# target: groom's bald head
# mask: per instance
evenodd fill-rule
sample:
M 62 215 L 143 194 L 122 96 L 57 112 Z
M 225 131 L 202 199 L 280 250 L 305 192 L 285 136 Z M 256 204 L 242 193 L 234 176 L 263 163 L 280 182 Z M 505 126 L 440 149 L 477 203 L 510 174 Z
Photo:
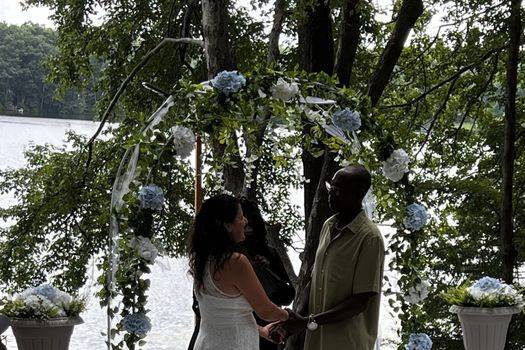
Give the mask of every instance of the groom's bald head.
M 331 182 L 331 189 L 329 195 L 329 203 L 333 211 L 339 212 L 354 209 L 360 207 L 361 207 L 361 202 L 371 186 L 371 176 L 368 170 L 363 165 L 350 165 L 336 172 Z

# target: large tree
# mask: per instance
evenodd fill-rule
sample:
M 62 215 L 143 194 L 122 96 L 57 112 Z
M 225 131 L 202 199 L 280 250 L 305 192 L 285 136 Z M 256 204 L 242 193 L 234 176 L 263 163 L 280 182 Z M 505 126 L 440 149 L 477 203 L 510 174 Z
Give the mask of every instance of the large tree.
M 115 155 L 123 154 L 147 116 L 160 102 L 158 95 L 144 91 L 141 82 L 151 82 L 160 90 L 177 95 L 187 81 L 199 82 L 214 76 L 219 70 L 235 68 L 242 72 L 284 71 L 302 78 L 314 76 L 323 84 L 365 105 L 367 129 L 376 137 L 364 142 L 364 159 L 374 175 L 374 189 L 378 199 L 378 219 L 391 222 L 399 229 L 391 239 L 392 268 L 402 273 L 396 286 L 386 285 L 393 311 L 401 319 L 403 340 L 410 332 L 424 330 L 433 335 L 438 350 L 459 346 L 458 324 L 453 322 L 437 295 L 451 283 L 485 274 L 500 275 L 525 259 L 519 255 L 505 266 L 496 251 L 510 253 L 513 242 L 523 247 L 522 201 L 525 185 L 525 174 L 516 166 L 513 179 L 514 198 L 495 190 L 504 184 L 500 170 L 503 133 L 502 86 L 509 84 L 512 119 L 512 90 L 523 93 L 523 85 L 507 83 L 500 54 L 512 43 L 516 48 L 516 33 L 508 43 L 507 11 L 511 4 L 486 1 L 422 1 L 408 0 L 395 2 L 391 21 L 383 23 L 375 18 L 379 10 L 366 1 L 276 1 L 268 13 L 273 20 L 269 37 L 264 24 L 251 17 L 236 3 L 225 1 L 116 1 L 30 0 L 26 3 L 51 6 L 58 29 L 59 50 L 53 60 L 52 79 L 63 86 L 81 86 L 91 71 L 89 60 L 93 55 L 107 63 L 99 86 L 104 94 L 100 104 L 104 121 L 124 117 L 118 129 L 108 130 L 108 139 L 86 141 L 77 137 L 74 150 L 61 156 L 44 147 L 30 153 L 30 168 L 4 173 L 6 179 L 0 190 L 15 190 L 21 203 L 0 212 L 4 218 L 17 219 L 17 224 L 3 231 L 2 252 L 14 261 L 26 261 L 19 266 L 1 265 L 2 280 L 22 286 L 30 282 L 34 268 L 44 261 L 45 273 L 64 269 L 70 272 L 57 279 L 70 288 L 81 286 L 85 262 L 92 255 L 104 251 L 107 241 L 107 191 L 119 167 Z M 324 184 L 337 168 L 337 153 L 327 144 L 316 144 L 316 129 L 304 115 L 298 135 L 286 138 L 267 127 L 271 116 L 265 113 L 255 133 L 248 124 L 239 127 L 245 137 L 230 133 L 207 138 L 210 159 L 228 159 L 220 168 L 225 188 L 258 199 L 272 227 L 270 240 L 286 258 L 284 246 L 292 243 L 292 233 L 300 224 L 306 233 L 295 308 L 303 311 L 307 303 L 309 278 L 322 223 L 329 215 Z M 158 226 L 169 255 L 183 254 L 183 242 L 191 217 L 191 180 L 189 163 L 166 163 L 167 176 L 160 182 L 167 187 L 169 212 L 160 215 Z M 397 147 L 412 153 L 412 172 L 395 185 L 381 176 L 381 162 Z M 409 233 L 402 225 L 405 205 L 417 200 L 434 208 L 432 226 L 423 232 Z M 422 305 L 408 305 L 402 295 L 422 277 L 432 281 L 432 296 Z M 254 163 L 255 180 L 247 188 L 241 158 L 242 146 L 264 155 Z M 508 197 L 514 202 L 514 240 L 499 240 L 503 220 L 499 205 L 504 202 L 507 221 L 509 212 Z M 70 248 L 74 236 L 82 243 L 71 260 L 42 258 L 42 251 Z M 300 219 L 290 199 L 289 184 L 303 184 L 305 217 Z M 515 163 L 523 162 L 523 124 L 516 123 Z M 511 348 L 518 349 L 525 343 L 520 332 L 523 320 L 517 317 L 512 329 Z M 433 12 L 447 12 L 436 34 L 427 31 Z M 106 15 L 101 25 L 93 25 L 90 18 L 98 4 Z M 46 233 L 63 232 L 62 238 L 46 249 Z M 64 179 L 57 187 L 50 181 L 58 176 Z M 278 45 L 282 33 L 287 35 L 286 45 Z M 517 101 L 516 111 L 523 111 L 523 101 Z M 22 250 L 16 243 L 21 240 L 28 241 Z M 305 182 L 296 175 L 299 164 Z M 300 338 L 296 338 L 292 348 L 300 348 Z M 209 128 L 202 135 L 215 135 Z M 217 180 L 208 176 L 208 186 Z M 251 77 L 255 81 L 264 81 L 264 77 Z M 518 19 L 514 5 L 513 23 Z M 204 40 L 204 52 L 198 42 Z

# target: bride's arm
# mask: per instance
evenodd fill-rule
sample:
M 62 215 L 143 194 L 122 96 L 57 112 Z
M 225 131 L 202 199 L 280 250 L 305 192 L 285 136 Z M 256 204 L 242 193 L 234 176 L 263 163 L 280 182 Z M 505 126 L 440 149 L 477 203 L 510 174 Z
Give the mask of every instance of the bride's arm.
M 259 317 L 267 321 L 282 321 L 288 319 L 288 312 L 282 309 L 270 301 L 256 275 L 248 259 L 243 254 L 237 254 L 229 260 L 228 269 L 231 274 L 235 287 L 242 293 Z

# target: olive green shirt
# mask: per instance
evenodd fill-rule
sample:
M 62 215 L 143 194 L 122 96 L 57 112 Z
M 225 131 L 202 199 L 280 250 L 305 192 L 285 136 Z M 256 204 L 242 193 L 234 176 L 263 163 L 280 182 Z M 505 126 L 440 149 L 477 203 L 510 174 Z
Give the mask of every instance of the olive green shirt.
M 340 233 L 331 240 L 331 232 L 335 223 L 335 215 L 325 222 L 321 231 L 319 244 L 313 269 L 309 302 L 309 314 L 316 314 L 327 311 L 355 294 L 375 291 L 378 295 L 373 296 L 364 312 L 342 321 L 321 326 L 315 331 L 307 331 L 304 350 L 369 350 L 373 349 L 377 335 L 385 250 L 382 236 L 376 225 L 361 211 L 354 220 L 342 229 Z

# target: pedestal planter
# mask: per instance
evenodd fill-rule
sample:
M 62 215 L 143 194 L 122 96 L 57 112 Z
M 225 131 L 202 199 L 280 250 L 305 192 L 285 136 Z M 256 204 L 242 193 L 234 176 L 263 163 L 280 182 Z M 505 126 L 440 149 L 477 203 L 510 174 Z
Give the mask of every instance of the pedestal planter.
M 487 308 L 467 307 L 462 307 L 454 305 L 450 307 L 450 311 L 457 314 L 461 323 L 463 334 L 463 341 L 466 350 L 504 350 L 508 327 L 513 314 L 519 313 L 520 309 L 513 307 Z
M 11 324 L 12 330 L 17 342 L 18 350 L 68 350 L 70 340 L 74 326 L 84 322 L 80 317 L 73 317 L 71 318 L 60 318 L 45 320 L 12 319 Z

